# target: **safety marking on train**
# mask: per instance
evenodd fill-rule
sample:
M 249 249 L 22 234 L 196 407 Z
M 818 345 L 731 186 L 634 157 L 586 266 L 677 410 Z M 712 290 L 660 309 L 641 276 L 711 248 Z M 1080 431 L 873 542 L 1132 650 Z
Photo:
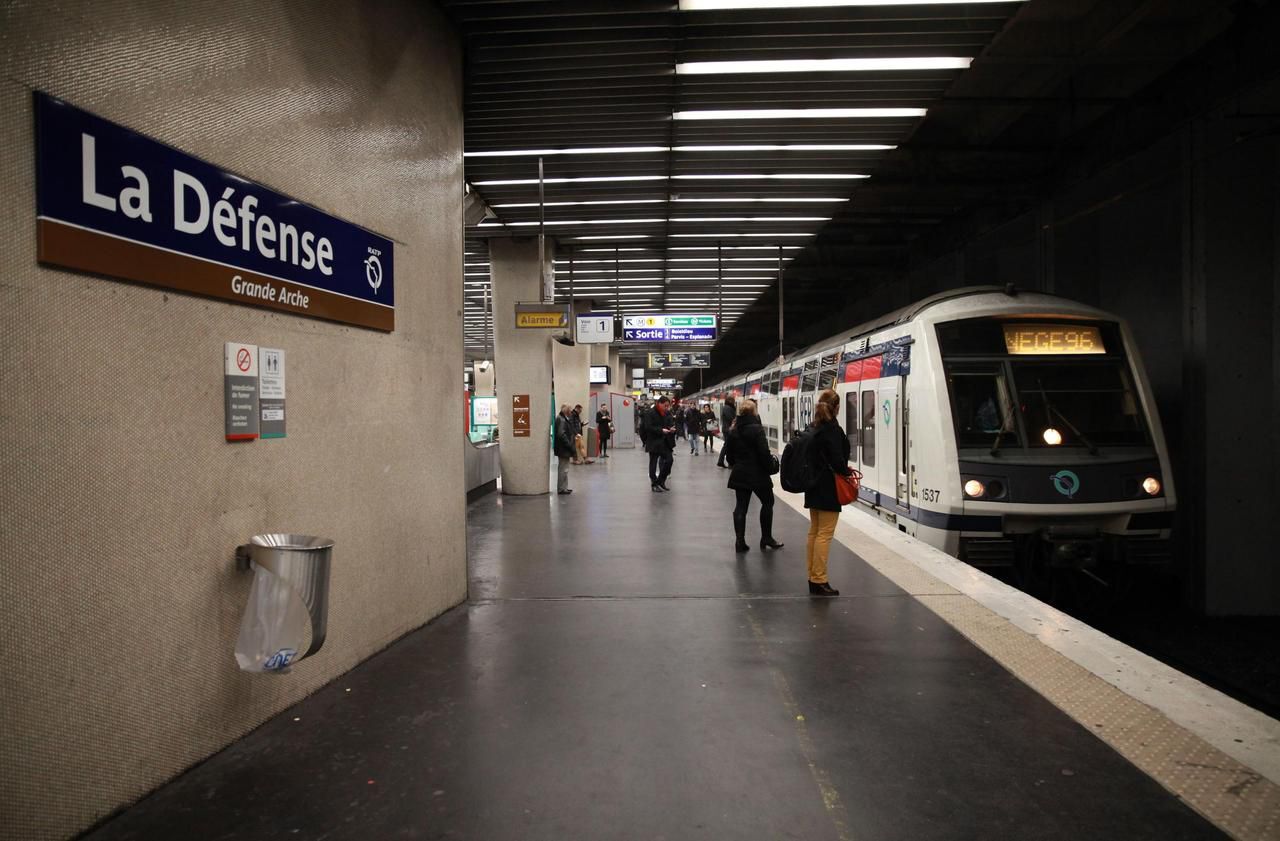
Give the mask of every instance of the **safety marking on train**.
M 864 529 L 845 521 L 838 526 L 835 539 L 962 634 L 996 662 L 1215 825 L 1238 841 L 1273 841 L 1280 836 L 1280 787 L 1275 780 L 1223 751 L 1155 707 L 1110 682 L 968 595 L 922 568 L 920 562 L 895 550 L 887 541 L 907 542 L 929 552 L 937 551 L 868 520 Z M 1266 760 L 1276 755 L 1265 746 L 1279 743 L 1280 724 L 1248 709 L 1251 720 L 1245 727 L 1256 736 L 1258 765 L 1274 769 Z M 803 515 L 802 497 L 778 491 L 776 496 Z M 989 578 L 976 569 L 966 568 L 971 582 Z M 1121 643 L 1109 641 L 1140 657 Z

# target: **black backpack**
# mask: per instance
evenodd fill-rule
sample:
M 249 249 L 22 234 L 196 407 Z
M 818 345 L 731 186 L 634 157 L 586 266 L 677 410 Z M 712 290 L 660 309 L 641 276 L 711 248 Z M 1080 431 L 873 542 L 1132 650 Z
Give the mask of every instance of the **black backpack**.
M 783 489 L 789 492 L 801 493 L 813 489 L 822 473 L 815 462 L 814 453 L 816 433 L 811 428 L 796 434 L 784 449 L 780 463 L 780 482 Z

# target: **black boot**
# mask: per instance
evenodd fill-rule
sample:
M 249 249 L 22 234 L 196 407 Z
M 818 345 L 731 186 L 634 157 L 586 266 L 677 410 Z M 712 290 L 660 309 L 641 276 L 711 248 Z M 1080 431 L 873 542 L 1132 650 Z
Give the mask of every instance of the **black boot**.
M 839 596 L 839 591 L 833 588 L 827 583 L 817 583 L 808 581 L 810 596 L 830 597 Z
M 784 544 L 775 540 L 772 535 L 773 508 L 771 506 L 762 506 L 760 514 L 760 523 L 762 536 L 760 545 L 762 550 L 767 549 L 777 549 L 782 548 Z
M 735 552 L 742 553 L 748 551 L 749 547 L 745 539 L 746 525 L 746 514 L 734 511 L 733 518 L 736 537 Z

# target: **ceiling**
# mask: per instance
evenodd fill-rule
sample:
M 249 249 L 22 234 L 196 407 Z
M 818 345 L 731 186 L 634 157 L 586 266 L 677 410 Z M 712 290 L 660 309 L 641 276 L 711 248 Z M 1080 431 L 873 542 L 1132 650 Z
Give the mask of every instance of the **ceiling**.
M 999 215 L 1031 200 L 1077 139 L 1232 23 L 1237 8 L 1259 6 L 1249 0 L 1036 0 L 1028 2 L 884 2 L 856 5 L 791 4 L 786 8 L 682 10 L 674 3 L 637 0 L 447 0 L 442 3 L 462 33 L 466 66 L 465 173 L 474 198 L 485 202 L 493 217 L 467 229 L 467 355 L 484 356 L 490 319 L 484 308 L 489 238 L 537 235 L 540 218 L 557 244 L 557 299 L 584 301 L 621 313 L 709 311 L 722 314 L 722 335 L 712 359 L 725 374 L 778 355 L 778 275 L 785 271 L 787 324 L 819 322 L 863 286 L 899 279 L 915 253 L 940 237 L 957 235 L 981 213 Z M 780 61 L 829 62 L 745 67 L 698 63 Z M 745 110 L 790 111 L 756 119 L 708 112 Z M 930 69 L 899 69 L 903 60 L 933 59 Z M 628 346 L 628 357 L 662 348 Z M 543 207 L 539 207 L 539 156 L 543 166 Z

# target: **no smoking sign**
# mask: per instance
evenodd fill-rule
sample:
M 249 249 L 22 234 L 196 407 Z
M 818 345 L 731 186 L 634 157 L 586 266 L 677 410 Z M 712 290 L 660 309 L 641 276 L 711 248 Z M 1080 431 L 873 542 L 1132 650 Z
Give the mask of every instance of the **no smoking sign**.
M 240 441 L 253 440 L 259 438 L 259 392 L 258 347 L 254 345 L 229 342 L 224 347 L 224 392 L 225 436 L 227 441 Z

